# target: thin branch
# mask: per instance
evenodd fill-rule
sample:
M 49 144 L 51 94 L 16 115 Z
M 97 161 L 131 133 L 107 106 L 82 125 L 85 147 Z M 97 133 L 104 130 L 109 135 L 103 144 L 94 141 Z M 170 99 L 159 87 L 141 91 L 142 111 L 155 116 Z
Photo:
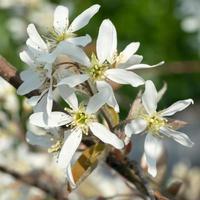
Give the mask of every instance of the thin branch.
M 44 181 L 46 177 L 47 180 L 47 174 L 43 175 L 45 174 L 43 172 L 38 174 L 27 174 L 23 175 L 17 172 L 11 170 L 6 167 L 2 166 L 0 166 L 0 171 L 3 173 L 7 174 L 11 176 L 17 180 L 21 182 L 29 185 L 33 187 L 37 187 L 38 188 L 50 196 L 57 200 L 66 200 L 68 199 L 63 192 L 59 187 L 55 188 L 55 185 L 53 188 L 52 184 L 50 187 L 47 183 L 48 180 Z

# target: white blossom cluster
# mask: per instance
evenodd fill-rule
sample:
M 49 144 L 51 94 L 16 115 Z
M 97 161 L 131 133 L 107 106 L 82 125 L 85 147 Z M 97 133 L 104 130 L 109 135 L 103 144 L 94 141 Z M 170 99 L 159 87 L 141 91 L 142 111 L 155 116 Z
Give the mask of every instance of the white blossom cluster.
M 109 144 L 118 149 L 123 149 L 132 134 L 136 134 L 144 132 L 148 132 L 144 146 L 146 159 L 148 164 L 148 172 L 155 177 L 156 173 L 156 151 L 160 144 L 160 139 L 165 136 L 172 138 L 183 145 L 190 146 L 193 144 L 185 134 L 173 130 L 168 124 L 168 117 L 190 105 L 193 101 L 189 99 L 177 102 L 165 110 L 158 112 L 156 110 L 159 99 L 158 94 L 152 81 L 146 81 L 141 77 L 132 71 L 138 69 L 150 68 L 160 66 L 163 62 L 153 65 L 142 64 L 142 56 L 136 54 L 140 44 L 139 42 L 133 42 L 126 46 L 124 50 L 120 52 L 117 49 L 117 33 L 115 27 L 109 19 L 104 19 L 100 26 L 96 43 L 96 51 L 89 56 L 84 52 L 84 47 L 93 41 L 89 35 L 79 36 L 76 32 L 88 24 L 90 20 L 98 11 L 100 6 L 96 4 L 87 9 L 70 22 L 68 17 L 69 11 L 67 7 L 59 6 L 55 9 L 52 27 L 45 37 L 40 36 L 34 24 L 30 24 L 27 29 L 28 37 L 26 44 L 26 50 L 20 53 L 20 59 L 30 67 L 21 73 L 20 76 L 23 82 L 17 91 L 19 95 L 25 95 L 33 91 L 35 95 L 27 100 L 32 105 L 34 112 L 29 118 L 30 124 L 37 126 L 46 130 L 46 135 L 34 135 L 31 131 L 27 132 L 27 138 L 28 142 L 34 145 L 40 145 L 49 149 L 48 151 L 57 155 L 57 163 L 66 173 L 66 178 L 73 187 L 75 184 L 71 169 L 71 162 L 74 155 L 81 142 L 83 137 L 89 137 L 93 138 L 92 134 L 105 143 Z M 120 110 L 111 83 L 123 84 L 127 84 L 136 87 L 145 85 L 145 90 L 142 96 L 143 112 L 135 119 L 126 124 L 125 129 L 125 139 L 120 138 L 102 123 L 102 116 L 99 111 L 105 104 L 115 110 L 118 114 Z M 62 111 L 54 111 L 53 104 L 58 94 L 66 103 L 66 108 Z M 82 102 L 78 102 L 77 93 L 81 91 L 81 86 L 89 89 L 87 101 Z M 83 97 L 85 94 L 84 88 L 82 89 Z M 62 62 L 63 57 L 66 61 Z

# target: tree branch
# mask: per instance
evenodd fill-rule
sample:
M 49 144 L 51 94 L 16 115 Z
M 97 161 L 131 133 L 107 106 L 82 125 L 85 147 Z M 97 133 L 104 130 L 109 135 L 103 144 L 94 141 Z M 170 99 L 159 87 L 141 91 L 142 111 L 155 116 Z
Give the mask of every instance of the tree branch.
M 53 183 L 50 187 L 48 183 L 50 179 L 52 183 L 52 178 L 43 172 L 40 172 L 40 173 L 37 171 L 34 173 L 27 174 L 23 175 L 11 170 L 7 169 L 7 167 L 1 166 L 0 167 L 0 171 L 13 177 L 19 181 L 23 183 L 27 184 L 31 186 L 39 188 L 41 190 L 47 194 L 52 197 L 56 200 L 66 200 L 69 198 L 65 197 L 66 194 L 59 188 L 63 188 L 61 187 L 53 186 Z

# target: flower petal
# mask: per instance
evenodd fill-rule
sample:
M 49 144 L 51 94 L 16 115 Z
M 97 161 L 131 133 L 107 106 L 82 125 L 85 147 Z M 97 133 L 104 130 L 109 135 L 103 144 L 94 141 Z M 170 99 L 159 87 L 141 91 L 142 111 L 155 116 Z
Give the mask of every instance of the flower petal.
M 57 127 L 61 126 L 66 125 L 72 121 L 72 117 L 62 112 L 51 112 L 50 117 L 49 115 L 48 120 L 46 123 L 45 114 L 41 112 L 36 112 L 38 113 L 34 113 L 29 117 L 30 123 L 36 126 L 44 128 L 50 128 Z
M 162 145 L 161 140 L 155 137 L 148 133 L 145 139 L 144 149 L 146 161 L 147 161 L 148 169 L 148 173 L 155 177 L 157 173 L 156 164 L 158 158 L 159 158 L 162 147 L 160 146 Z
M 17 94 L 20 95 L 24 95 L 30 92 L 39 88 L 41 88 L 39 87 L 43 84 L 44 80 L 41 80 L 41 79 L 37 73 L 33 71 L 31 72 L 33 73 L 30 73 L 29 77 L 27 77 L 25 81 L 21 84 L 17 90 Z
M 92 17 L 97 13 L 100 7 L 100 5 L 96 4 L 95 4 L 84 11 L 73 20 L 69 28 L 70 33 L 71 32 L 74 32 L 81 29 L 83 27 L 87 25 Z
M 58 55 L 65 55 L 69 56 L 72 60 L 81 64 L 85 66 L 90 66 L 90 61 L 88 57 L 83 50 L 79 47 L 78 47 L 71 43 L 66 41 L 63 41 L 59 43 L 56 48 L 53 52 L 54 53 L 51 53 L 56 55 L 51 57 L 56 57 Z
M 88 105 L 87 103 L 86 113 L 90 114 L 95 113 L 107 102 L 108 96 L 107 92 L 105 91 L 106 92 L 100 91 L 102 92 L 99 92 L 93 95 L 89 100 Z
M 132 134 L 139 134 L 143 132 L 146 128 L 147 126 L 147 122 L 143 119 L 136 119 L 134 120 L 133 120 L 125 126 L 125 132 L 126 136 L 131 137 Z
M 67 39 L 67 41 L 73 43 L 75 45 L 84 47 L 89 44 L 92 40 L 90 36 L 87 34 L 84 36 L 76 37 Z
M 176 113 L 177 112 L 181 111 L 188 107 L 189 105 L 194 103 L 192 99 L 187 99 L 185 100 L 181 100 L 176 102 L 167 108 L 163 110 L 160 112 L 161 116 L 170 116 Z
M 69 164 L 66 171 L 66 177 L 69 183 L 71 188 L 74 189 L 76 186 L 73 176 L 71 168 L 71 164 Z
M 125 69 L 117 69 L 113 68 L 115 69 L 110 69 L 105 72 L 106 77 L 113 81 L 118 83 L 121 84 L 129 84 L 134 87 L 137 87 L 144 84 L 145 80 L 133 72 L 124 70 Z
M 47 95 L 47 99 L 46 110 L 48 117 L 50 115 L 52 110 L 53 104 L 53 98 L 52 83 L 52 79 L 50 85 Z
M 122 68 L 125 69 L 133 65 L 135 65 L 141 63 L 142 59 L 143 61 L 143 56 L 139 55 L 133 55 L 124 63 L 122 63 L 118 65 L 118 68 Z
M 119 61 L 117 63 L 119 64 L 127 62 L 131 57 L 138 49 L 140 45 L 140 43 L 138 42 L 133 42 L 128 45 L 126 47 L 120 54 L 119 57 Z
M 33 75 L 33 73 L 34 73 L 36 72 L 32 69 L 30 68 L 25 70 L 21 72 L 20 71 L 20 76 L 21 80 L 25 81 L 29 79 L 29 77 Z
M 30 131 L 29 130 L 26 134 L 26 140 L 29 144 L 34 145 L 35 145 L 47 148 L 51 147 L 53 143 L 51 139 L 52 138 L 51 136 L 46 134 L 47 135 L 37 135 L 33 133 Z
M 117 51 L 117 35 L 116 30 L 114 26 L 110 20 L 109 19 L 105 19 L 100 26 L 97 41 L 96 48 L 97 56 L 100 62 L 101 63 L 102 63 L 106 60 L 111 61 L 114 55 Z
M 100 94 L 101 92 L 102 97 L 106 95 L 107 97 L 104 98 L 105 103 L 106 103 L 110 106 L 117 112 L 119 112 L 119 106 L 115 97 L 112 87 L 105 81 L 97 81 L 96 84 L 97 88 L 99 92 Z M 103 99 L 102 100 L 103 102 Z
M 160 66 L 164 64 L 164 61 L 163 61 L 159 63 L 154 65 L 142 64 L 136 64 L 131 66 L 126 69 L 130 70 L 141 69 L 152 68 Z
M 30 66 L 34 66 L 34 62 L 28 51 L 22 51 L 22 53 L 21 51 L 19 55 L 21 60 L 25 63 Z
M 37 104 L 48 90 L 44 90 L 41 94 L 37 96 L 33 96 L 28 99 L 27 102 L 33 107 L 37 105 Z
M 63 34 L 66 30 L 68 27 L 69 21 L 68 17 L 69 13 L 68 8 L 63 6 L 57 6 L 54 12 L 54 19 L 53 26 L 55 31 L 59 34 Z
M 73 88 L 74 87 L 84 82 L 89 79 L 89 75 L 85 74 L 74 74 L 76 75 L 72 75 L 62 79 L 57 85 L 59 86 L 60 85 L 67 85 Z
M 158 91 L 157 100 L 158 103 L 160 101 L 167 90 L 167 83 L 164 83 L 163 87 Z
M 31 41 L 36 45 L 32 47 L 34 48 L 37 47 L 36 49 L 40 51 L 47 51 L 48 49 L 48 48 L 46 44 L 39 34 L 37 30 L 36 29 L 34 24 L 29 24 L 27 28 L 27 32 Z
M 157 100 L 158 96 L 157 91 L 155 87 L 155 86 L 152 81 L 148 80 L 147 82 L 146 80 L 145 86 L 145 90 L 142 96 L 142 102 L 148 114 L 151 114 L 156 111 L 157 107 Z
M 109 131 L 106 127 L 101 124 L 96 122 L 93 122 L 89 124 L 89 128 L 90 128 L 93 134 L 105 143 L 110 144 L 116 148 L 118 149 L 122 149 L 124 146 L 124 145 L 123 141 L 118 138 L 115 134 Z
M 71 88 L 65 85 L 62 85 L 58 86 L 60 96 L 64 99 L 66 103 L 68 103 L 70 107 L 76 110 L 78 109 L 78 100 L 75 94 L 74 89 Z
M 166 127 L 161 127 L 160 130 L 161 133 L 168 137 L 173 139 L 177 142 L 183 145 L 188 147 L 192 147 L 194 143 L 193 143 L 187 135 L 181 132 L 173 130 L 173 129 Z
M 76 130 L 72 131 L 65 141 L 62 147 L 58 157 L 58 166 L 63 169 L 67 169 L 70 164 L 71 161 L 74 154 L 76 150 L 80 144 L 82 137 L 82 133 L 80 129 L 74 129 Z

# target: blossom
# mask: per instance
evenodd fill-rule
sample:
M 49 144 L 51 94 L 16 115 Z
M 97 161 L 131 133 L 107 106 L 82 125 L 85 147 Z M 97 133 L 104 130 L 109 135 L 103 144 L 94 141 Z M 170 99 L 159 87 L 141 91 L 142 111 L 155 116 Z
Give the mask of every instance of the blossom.
M 68 129 L 64 133 L 65 142 L 63 139 L 56 142 L 56 147 L 59 151 L 58 156 L 58 165 L 67 172 L 67 179 L 73 184 L 73 180 L 71 172 L 71 162 L 72 158 L 82 139 L 83 135 L 88 135 L 90 131 L 98 138 L 102 141 L 107 144 L 111 144 L 113 146 L 118 149 L 123 149 L 124 145 L 123 141 L 118 138 L 115 134 L 110 131 L 103 125 L 98 122 L 95 113 L 97 109 L 93 110 L 94 107 L 93 102 L 89 101 L 87 107 L 81 106 L 83 105 L 78 106 L 78 99 L 74 99 L 76 100 L 71 102 L 71 108 L 66 110 L 68 114 L 63 112 L 59 112 L 55 111 L 51 113 L 49 117 L 48 124 L 44 123 L 43 119 L 44 115 L 42 112 L 38 112 L 31 115 L 29 119 L 30 119 L 30 123 L 36 126 L 47 129 L 56 128 L 62 126 L 66 126 Z M 55 145 L 52 146 L 55 147 Z
M 70 102 L 70 98 L 74 98 L 74 91 L 72 88 L 87 79 L 87 75 L 79 75 L 77 80 L 76 77 L 78 75 L 74 75 L 64 68 L 59 68 L 56 63 L 56 59 L 61 55 L 55 51 L 48 54 L 44 48 L 42 51 L 41 47 L 39 50 L 29 47 L 28 49 L 20 53 L 20 57 L 22 61 L 26 63 L 29 67 L 29 68 L 21 72 L 20 76 L 23 82 L 18 89 L 17 92 L 19 95 L 23 95 L 27 94 L 32 91 L 38 90 L 39 95 L 35 95 L 29 99 L 29 103 L 33 106 L 37 106 L 35 109 L 36 112 L 40 111 L 45 113 L 49 115 L 52 109 L 53 101 L 53 92 L 57 87 L 61 96 L 65 96 L 65 98 L 69 97 Z M 80 54 L 81 54 L 82 50 L 72 44 L 67 42 L 63 42 L 66 51 L 65 55 L 68 51 L 69 53 L 73 50 Z M 69 75 L 71 79 L 66 79 Z M 60 81 L 64 78 L 64 82 Z M 39 58 L 37 56 L 40 54 Z
M 145 90 L 142 96 L 142 103 L 144 107 L 144 113 L 140 114 L 137 118 L 133 120 L 125 126 L 125 132 L 126 136 L 130 138 L 132 134 L 139 134 L 143 132 L 147 132 L 147 134 L 144 145 L 144 150 L 147 163 L 148 167 L 148 171 L 152 176 L 156 176 L 157 172 L 156 167 L 156 160 L 159 154 L 159 147 L 161 144 L 161 139 L 164 137 L 168 137 L 183 145 L 188 147 L 192 147 L 193 143 L 186 134 L 175 130 L 170 126 L 166 117 L 174 115 L 175 113 L 183 110 L 191 104 L 194 104 L 192 99 L 181 100 L 176 102 L 167 108 L 161 111 L 157 112 L 157 104 L 159 100 L 159 96 L 155 87 L 152 81 L 148 80 L 145 84 Z
M 110 85 L 110 80 L 119 84 L 129 84 L 134 87 L 137 87 L 144 84 L 144 79 L 139 76 L 135 73 L 129 70 L 133 69 L 154 67 L 159 65 L 163 63 L 161 63 L 152 66 L 144 64 L 139 64 L 142 60 L 142 56 L 135 55 L 135 53 L 139 47 L 139 42 L 133 42 L 128 45 L 119 55 L 117 52 L 117 35 L 116 30 L 114 26 L 110 20 L 105 19 L 100 26 L 97 40 L 96 49 L 96 55 L 92 53 L 91 59 L 88 58 L 86 54 L 84 54 L 76 61 L 86 67 L 82 67 L 82 73 L 87 74 L 91 82 L 95 83 L 98 91 L 98 93 L 93 96 L 94 102 L 98 102 L 98 107 L 97 109 L 106 103 L 110 106 L 114 108 L 116 112 L 119 112 L 119 107 L 114 95 L 112 88 Z
M 55 45 L 64 40 L 72 43 L 76 45 L 86 46 L 87 44 L 91 42 L 91 37 L 88 35 L 77 37 L 76 36 L 75 32 L 79 30 L 88 24 L 90 20 L 98 11 L 100 7 L 100 5 L 96 4 L 87 9 L 79 15 L 73 20 L 71 24 L 69 24 L 69 12 L 67 7 L 61 6 L 57 6 L 54 12 L 53 31 L 50 32 L 50 35 L 49 42 L 54 44 Z

